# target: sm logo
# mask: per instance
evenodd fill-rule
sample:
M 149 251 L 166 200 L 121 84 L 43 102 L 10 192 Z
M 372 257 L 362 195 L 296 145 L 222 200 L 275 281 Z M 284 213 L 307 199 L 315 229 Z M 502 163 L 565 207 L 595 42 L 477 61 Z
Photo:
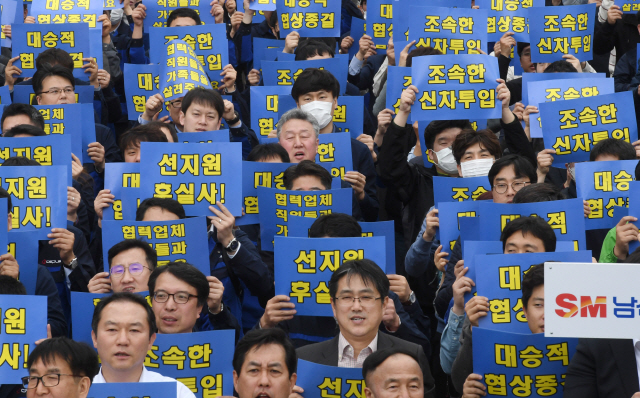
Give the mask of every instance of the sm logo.
M 566 294 L 561 294 L 556 297 L 556 305 L 563 309 L 555 309 L 556 314 L 562 317 L 567 318 L 576 316 L 580 311 L 580 317 L 585 318 L 598 318 L 596 317 L 606 318 L 607 311 L 606 296 L 597 296 L 594 303 L 590 296 L 580 296 L 580 302 L 574 295 L 565 293 Z

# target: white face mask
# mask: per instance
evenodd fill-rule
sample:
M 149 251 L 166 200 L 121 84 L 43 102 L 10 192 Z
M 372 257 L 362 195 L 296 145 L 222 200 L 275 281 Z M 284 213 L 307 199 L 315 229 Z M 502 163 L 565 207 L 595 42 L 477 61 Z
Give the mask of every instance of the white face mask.
M 567 170 L 571 176 L 571 177 L 575 182 L 575 167 L 568 167 Z
M 448 174 L 458 174 L 457 165 L 451 149 L 452 148 L 448 147 L 434 153 L 437 157 L 437 161 L 436 165 L 443 171 Z
M 317 101 L 312 101 L 312 102 L 305 104 L 300 107 L 302 110 L 307 112 L 314 116 L 318 123 L 321 129 L 327 126 L 332 120 L 331 112 L 333 107 L 333 102 Z
M 490 158 L 488 159 L 477 159 L 464 162 L 460 164 L 462 177 L 468 177 L 487 176 L 494 162 L 494 159 Z

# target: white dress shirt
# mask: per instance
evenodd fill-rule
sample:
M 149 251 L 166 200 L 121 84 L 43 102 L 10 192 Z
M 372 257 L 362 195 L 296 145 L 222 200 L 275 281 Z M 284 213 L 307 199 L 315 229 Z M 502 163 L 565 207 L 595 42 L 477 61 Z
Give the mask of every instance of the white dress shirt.
M 144 383 L 147 382 L 176 382 L 177 392 L 177 398 L 196 398 L 193 392 L 187 388 L 184 384 L 170 377 L 165 377 L 158 373 L 151 371 L 149 371 L 143 366 L 142 374 L 138 382 Z M 102 373 L 102 368 L 100 371 L 93 379 L 93 383 L 107 383 Z
M 374 338 L 369 345 L 360 352 L 357 358 L 354 358 L 354 349 L 344 336 L 340 332 L 339 337 L 339 346 L 338 367 L 353 368 L 363 368 L 363 363 L 367 357 L 377 350 L 378 333 Z

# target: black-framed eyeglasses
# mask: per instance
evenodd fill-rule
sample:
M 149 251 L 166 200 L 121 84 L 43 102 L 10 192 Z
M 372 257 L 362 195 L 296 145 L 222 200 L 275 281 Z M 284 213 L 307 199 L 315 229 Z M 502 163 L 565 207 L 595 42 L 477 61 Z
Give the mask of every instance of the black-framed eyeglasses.
M 111 267 L 110 272 L 111 276 L 114 277 L 119 278 L 123 276 L 125 272 L 125 269 L 129 271 L 130 274 L 136 276 L 142 274 L 145 268 L 150 269 L 150 268 L 139 263 L 133 263 L 128 266 L 120 265 L 115 265 Z
M 373 305 L 377 300 L 382 299 L 382 297 L 364 296 L 359 297 L 349 296 L 343 296 L 341 297 L 336 297 L 335 299 L 339 305 L 345 307 L 349 307 L 356 303 L 355 302 L 357 299 L 361 306 L 365 307 L 369 307 Z
M 515 181 L 510 184 L 504 183 L 495 184 L 494 189 L 497 193 L 502 194 L 506 193 L 508 190 L 509 185 L 511 185 L 512 189 L 516 192 L 517 192 L 527 185 L 532 184 L 529 182 Z
M 169 102 L 169 104 L 170 106 L 176 109 L 181 108 L 182 104 L 182 100 L 175 100 L 177 101 Z
M 40 381 L 44 387 L 54 387 L 58 385 L 60 381 L 61 376 L 81 377 L 85 377 L 85 376 L 69 374 L 61 374 L 57 373 L 55 374 L 46 374 L 40 377 L 36 376 L 26 376 L 21 378 L 24 388 L 29 389 L 36 389 Z
M 63 92 L 68 95 L 70 95 L 74 93 L 74 88 L 72 87 L 66 87 L 62 89 L 58 88 L 53 88 L 47 91 L 43 91 L 39 93 L 42 94 L 50 94 L 54 96 L 58 96 Z
M 191 297 L 198 297 L 195 295 L 193 295 L 186 292 L 178 292 L 174 294 L 170 294 L 164 291 L 158 291 L 154 293 L 154 301 L 159 303 L 163 303 L 168 302 L 169 296 L 173 296 L 173 299 L 176 304 L 185 304 L 189 301 Z

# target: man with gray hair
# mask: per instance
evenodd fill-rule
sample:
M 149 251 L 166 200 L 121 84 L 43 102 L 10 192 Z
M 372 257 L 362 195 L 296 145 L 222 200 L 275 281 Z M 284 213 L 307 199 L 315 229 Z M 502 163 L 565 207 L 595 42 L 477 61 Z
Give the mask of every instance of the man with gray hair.
M 298 108 L 295 108 L 286 112 L 278 122 L 277 135 L 280 145 L 288 152 L 291 163 L 298 163 L 304 160 L 308 160 L 315 162 L 319 141 L 318 137 L 320 129 L 317 121 L 311 114 Z

